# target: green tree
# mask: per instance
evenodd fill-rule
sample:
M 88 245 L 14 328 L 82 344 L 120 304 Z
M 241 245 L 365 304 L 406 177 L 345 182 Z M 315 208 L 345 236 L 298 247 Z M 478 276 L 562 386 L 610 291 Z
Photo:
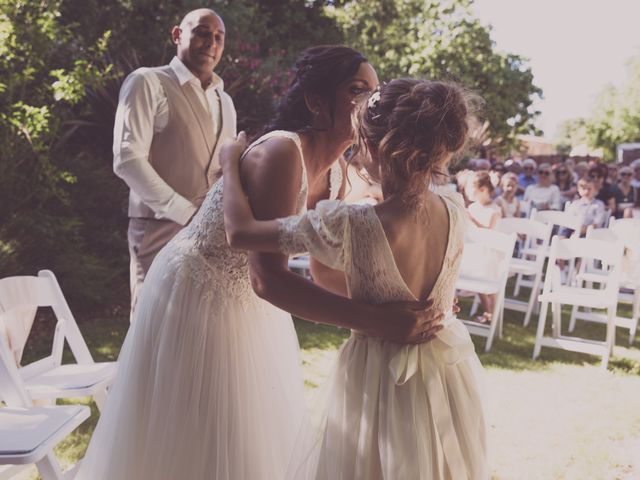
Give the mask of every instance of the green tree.
M 559 124 L 554 140 L 558 153 L 567 155 L 571 152 L 572 148 L 578 145 L 589 144 L 587 129 L 587 123 L 585 118 L 567 119 Z
M 626 80 L 619 86 L 608 85 L 601 92 L 597 98 L 591 114 L 587 120 L 587 130 L 591 146 L 603 148 L 607 160 L 615 160 L 616 150 L 616 145 L 620 143 L 640 141 L 640 55 L 628 61 Z
M 522 56 L 498 52 L 490 35 L 490 27 L 481 24 L 470 12 L 471 0 L 347 0 L 334 2 L 327 9 L 343 29 L 348 42 L 363 51 L 378 70 L 381 79 L 408 76 L 456 80 L 478 93 L 485 99 L 487 126 L 485 136 L 488 147 L 506 150 L 516 142 L 516 135 L 524 133 L 538 133 L 533 123 L 538 113 L 532 108 L 532 102 L 542 91 L 533 84 L 533 75 Z

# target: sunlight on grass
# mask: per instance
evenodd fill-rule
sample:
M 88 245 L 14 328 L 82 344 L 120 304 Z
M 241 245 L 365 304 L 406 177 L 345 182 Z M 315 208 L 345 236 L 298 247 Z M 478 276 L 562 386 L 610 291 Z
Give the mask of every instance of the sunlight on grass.
M 603 480 L 640 478 L 640 411 L 637 406 L 640 395 L 640 339 L 631 348 L 628 343 L 628 330 L 617 328 L 616 347 L 607 372 L 599 368 L 600 359 L 593 356 L 544 348 L 538 361 L 531 360 L 535 338 L 536 314 L 528 328 L 522 326 L 523 313 L 507 311 L 505 315 L 504 336 L 495 341 L 491 352 L 484 353 L 484 338 L 472 338 L 486 371 L 486 377 L 493 471 L 492 478 L 498 480 L 533 479 L 576 479 Z M 349 331 L 295 320 L 301 351 L 305 389 L 310 403 L 330 372 L 340 346 L 348 337 Z M 115 360 L 129 325 L 128 317 L 121 315 L 116 318 L 92 318 L 81 321 L 80 327 L 96 360 Z M 95 404 L 85 398 L 58 403 L 79 403 L 91 406 L 92 416 L 56 448 L 56 453 L 66 467 L 82 458 L 99 416 Z M 50 347 L 50 335 L 53 325 L 40 318 L 34 337 L 29 340 L 24 359 L 25 364 L 46 353 Z M 576 334 L 588 338 L 603 338 L 605 326 L 586 322 L 578 322 Z M 628 315 L 630 310 L 621 307 L 619 314 Z M 460 304 L 464 311 L 469 305 L 464 299 Z M 33 479 L 38 477 L 33 473 L 20 479 Z M 567 309 L 562 317 L 568 319 Z M 65 360 L 71 359 L 66 351 Z

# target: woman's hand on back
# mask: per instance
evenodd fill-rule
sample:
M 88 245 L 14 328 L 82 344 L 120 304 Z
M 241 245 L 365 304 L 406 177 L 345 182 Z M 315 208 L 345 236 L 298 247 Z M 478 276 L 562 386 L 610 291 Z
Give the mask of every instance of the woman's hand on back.
M 244 131 L 240 131 L 236 138 L 229 138 L 224 141 L 221 147 L 220 154 L 220 162 L 223 172 L 228 169 L 237 167 L 242 156 L 247 147 L 246 135 Z
M 438 332 L 443 328 L 440 324 L 444 317 L 444 313 L 434 309 L 432 299 L 425 301 L 411 301 L 393 302 L 376 306 L 376 308 L 383 312 L 380 319 L 372 325 L 372 329 L 367 334 L 397 343 L 418 344 L 427 342 L 435 338 Z

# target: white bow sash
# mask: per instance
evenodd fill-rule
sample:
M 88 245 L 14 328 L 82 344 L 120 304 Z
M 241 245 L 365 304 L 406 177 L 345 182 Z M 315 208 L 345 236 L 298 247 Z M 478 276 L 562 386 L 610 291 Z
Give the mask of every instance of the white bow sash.
M 452 315 L 442 322 L 444 328 L 438 333 L 436 338 L 425 344 L 403 346 L 392 358 L 389 367 L 397 385 L 401 385 L 405 383 L 420 370 L 427 392 L 436 428 L 441 441 L 445 458 L 453 479 L 465 479 L 469 477 L 454 427 L 450 406 L 440 373 L 440 365 L 454 365 L 475 355 L 474 347 L 466 327 Z

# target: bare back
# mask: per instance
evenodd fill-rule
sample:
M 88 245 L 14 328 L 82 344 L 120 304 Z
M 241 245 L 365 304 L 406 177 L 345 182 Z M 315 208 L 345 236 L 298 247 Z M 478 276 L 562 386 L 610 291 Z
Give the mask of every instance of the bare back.
M 384 230 L 397 267 L 400 274 L 409 289 L 417 299 L 426 299 L 432 292 L 443 266 L 449 240 L 450 219 L 447 207 L 441 197 L 432 193 L 427 199 L 426 212 L 418 216 L 412 212 L 407 212 L 399 202 L 393 203 L 383 203 L 375 207 L 376 212 Z

